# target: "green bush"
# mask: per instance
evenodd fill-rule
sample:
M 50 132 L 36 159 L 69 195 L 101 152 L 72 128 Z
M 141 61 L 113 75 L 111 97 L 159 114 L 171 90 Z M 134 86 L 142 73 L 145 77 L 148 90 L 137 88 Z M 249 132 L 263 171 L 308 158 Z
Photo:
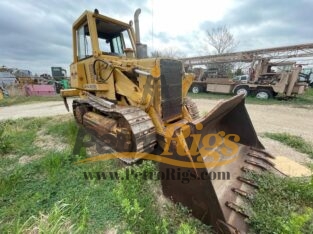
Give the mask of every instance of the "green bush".
M 313 185 L 312 181 L 302 178 L 292 178 L 286 177 L 284 178 L 276 176 L 272 174 L 247 174 L 248 178 L 256 182 L 260 188 L 249 201 L 250 207 L 246 209 L 250 212 L 250 226 L 255 233 L 313 233 Z
M 1 154 L 5 154 L 9 152 L 11 150 L 12 146 L 11 140 L 9 136 L 6 134 L 5 133 L 5 123 L 2 123 L 2 125 L 0 125 L 0 152 Z
M 62 202 L 57 202 L 49 213 L 45 214 L 40 213 L 38 216 L 31 216 L 27 221 L 22 224 L 17 223 L 15 227 L 15 233 L 19 234 L 26 233 L 46 233 L 50 234 L 57 233 L 78 233 L 79 231 L 75 224 L 72 223 L 69 217 L 69 213 L 68 204 L 60 203 Z
M 269 138 L 280 142 L 290 147 L 295 149 L 300 152 L 307 154 L 311 157 L 313 158 L 313 145 L 302 138 L 303 137 L 293 135 L 286 133 L 265 133 L 264 135 Z

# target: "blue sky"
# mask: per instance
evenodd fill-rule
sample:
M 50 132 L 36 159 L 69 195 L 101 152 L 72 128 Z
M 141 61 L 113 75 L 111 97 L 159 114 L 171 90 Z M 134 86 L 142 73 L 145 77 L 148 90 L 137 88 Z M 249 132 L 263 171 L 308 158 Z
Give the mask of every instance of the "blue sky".
M 217 1 L 199 0 L 188 1 L 168 0 L 89 0 L 64 1 L 58 0 L 43 0 L 39 1 L 31 0 L 1 0 L 0 5 L 0 65 L 30 70 L 36 74 L 50 73 L 50 66 L 61 66 L 68 70 L 72 59 L 71 30 L 72 24 L 84 10 L 99 9 L 100 13 L 127 22 L 133 19 L 134 11 L 138 8 L 143 9 L 140 16 L 141 40 L 148 45 L 149 51 L 173 49 L 188 57 L 212 53 L 213 49 L 206 43 L 206 31 L 213 27 L 226 25 L 239 43 L 236 49 L 237 51 L 289 45 L 313 42 L 312 17 L 313 1 L 307 0 L 288 1 L 284 0 L 247 0 L 243 1 L 221 0 Z

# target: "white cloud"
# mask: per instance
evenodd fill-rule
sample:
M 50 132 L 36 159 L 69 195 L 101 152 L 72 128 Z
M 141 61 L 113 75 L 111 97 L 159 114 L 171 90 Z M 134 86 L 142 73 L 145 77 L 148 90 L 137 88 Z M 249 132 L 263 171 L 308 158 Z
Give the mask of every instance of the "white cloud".
M 197 34 L 193 33 L 199 30 L 200 22 L 207 21 L 217 21 L 222 19 L 231 5 L 233 4 L 231 0 L 223 0 L 210 2 L 206 0 L 183 1 L 175 0 L 149 0 L 147 6 L 151 11 L 150 15 L 146 14 L 144 19 L 141 19 L 144 23 L 141 23 L 143 29 L 142 32 L 146 34 L 146 38 L 149 38 L 149 43 L 151 47 L 157 49 L 175 45 L 175 42 L 173 42 L 163 45 L 159 43 L 155 36 L 162 32 L 168 36 L 174 38 L 180 36 L 184 36 L 192 38 L 195 40 L 197 39 Z M 175 41 L 178 45 L 180 41 Z M 192 37 L 188 35 L 193 34 Z
M 172 48 L 177 50 L 188 56 L 205 55 L 205 48 L 203 44 L 205 29 L 219 25 L 228 25 L 231 31 L 240 42 L 238 49 L 243 50 L 312 42 L 313 33 L 310 29 L 313 22 L 311 10 L 313 6 L 313 2 L 302 0 L 292 2 L 265 0 L 261 1 L 257 0 L 242 1 L 226 0 L 211 1 L 205 0 L 182 1 L 176 0 L 134 0 L 130 1 L 122 0 L 79 0 L 75 1 L 43 0 L 39 1 L 33 0 L 0 0 L 0 64 L 30 70 L 34 73 L 50 73 L 50 66 L 61 66 L 67 69 L 72 60 L 72 41 L 71 28 L 74 20 L 80 16 L 84 10 L 92 10 L 97 7 L 101 13 L 126 22 L 133 19 L 134 12 L 138 7 L 142 9 L 140 20 L 142 42 L 148 44 L 149 50 Z

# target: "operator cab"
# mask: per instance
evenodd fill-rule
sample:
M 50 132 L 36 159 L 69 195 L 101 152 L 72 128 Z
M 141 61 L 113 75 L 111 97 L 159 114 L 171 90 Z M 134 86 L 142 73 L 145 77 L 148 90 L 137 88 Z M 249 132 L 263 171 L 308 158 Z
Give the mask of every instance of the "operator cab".
M 82 16 L 80 21 L 75 23 L 73 28 L 74 32 L 74 36 L 77 49 L 75 56 L 80 60 L 91 57 L 94 55 L 101 55 L 121 56 L 134 57 L 134 52 L 135 44 L 132 35 L 131 24 L 127 24 L 98 14 L 98 12 L 93 13 L 91 12 L 85 12 Z

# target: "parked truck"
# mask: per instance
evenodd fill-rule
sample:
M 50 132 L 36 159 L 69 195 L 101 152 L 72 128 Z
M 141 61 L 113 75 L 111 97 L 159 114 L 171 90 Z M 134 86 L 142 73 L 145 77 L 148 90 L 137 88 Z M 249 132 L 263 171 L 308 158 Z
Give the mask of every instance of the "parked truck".
M 294 63 L 287 62 L 285 63 L 277 63 L 271 62 L 267 59 L 262 59 L 256 65 L 255 69 L 251 69 L 251 73 L 249 77 L 248 81 L 243 82 L 240 80 L 233 80 L 226 78 L 210 79 L 210 78 L 203 80 L 195 80 L 190 88 L 193 93 L 197 93 L 204 91 L 219 93 L 231 93 L 238 94 L 243 93 L 246 95 L 251 95 L 261 99 L 267 99 L 272 98 L 278 95 L 285 97 L 291 97 L 303 94 L 309 84 L 298 79 L 302 68 Z

